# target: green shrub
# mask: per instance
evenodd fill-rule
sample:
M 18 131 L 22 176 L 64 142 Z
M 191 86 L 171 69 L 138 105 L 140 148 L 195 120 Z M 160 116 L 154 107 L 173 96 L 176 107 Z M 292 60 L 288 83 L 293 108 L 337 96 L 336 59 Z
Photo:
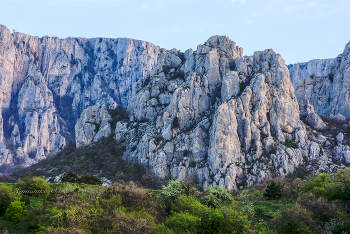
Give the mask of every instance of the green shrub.
M 160 225 L 159 225 L 154 229 L 152 231 L 153 234 L 174 234 L 174 232 L 173 231 L 162 224 Z
M 327 198 L 330 196 L 329 192 L 327 188 L 327 187 L 332 181 L 329 174 L 325 173 L 321 173 L 323 174 L 320 174 L 313 179 L 312 179 L 308 182 L 302 186 L 302 192 L 306 193 L 307 192 L 315 194 L 316 197 L 320 197 L 321 196 Z
M 61 182 L 79 183 L 82 183 L 96 185 L 102 185 L 103 182 L 102 182 L 100 178 L 90 175 L 89 174 L 79 177 L 71 171 L 67 173 L 64 173 L 64 175 L 61 180 Z
M 63 178 L 62 176 L 61 182 L 65 182 L 76 183 L 78 179 L 78 176 L 72 172 L 70 170 L 68 173 L 64 173 Z
M 224 187 L 216 186 L 211 186 L 211 185 L 206 187 L 206 191 L 205 191 L 207 195 L 202 198 L 202 203 L 204 204 L 215 208 L 220 207 L 225 204 L 228 204 L 232 202 L 232 197 Z
M 209 215 L 201 217 L 201 224 L 198 228 L 200 233 L 247 233 L 249 226 L 249 224 L 245 216 L 238 212 L 236 207 L 232 207 L 231 209 L 225 208 L 221 210 L 216 209 Z
M 179 195 L 175 201 L 174 202 L 172 207 L 172 211 L 176 213 L 187 212 L 192 215 L 199 216 L 197 217 L 202 217 L 210 213 L 212 209 L 202 204 L 196 199 L 194 197 L 183 195 Z
M 100 178 L 87 174 L 88 175 L 85 175 L 79 178 L 78 181 L 80 183 L 90 184 L 95 185 L 102 185 L 103 183 Z
M 336 182 L 340 182 L 341 183 L 345 186 L 349 188 L 350 188 L 350 168 L 343 168 L 345 169 L 341 169 L 336 172 L 334 178 Z
M 185 181 L 173 180 L 169 180 L 166 186 L 162 186 L 162 191 L 163 189 L 162 196 L 165 197 L 174 198 L 178 195 L 180 194 L 184 194 L 188 196 L 198 196 L 199 194 L 199 192 L 195 185 L 194 187 L 194 182 L 192 181 Z
M 201 220 L 201 219 L 188 213 L 175 213 L 167 219 L 164 223 L 165 226 L 172 230 L 176 233 L 197 233 L 197 229 L 200 224 Z
M 44 178 L 37 177 L 31 178 L 28 176 L 27 176 L 22 180 L 24 181 L 19 180 L 17 184 L 17 187 L 20 193 L 24 194 L 28 196 L 39 197 L 45 197 L 49 194 L 50 190 L 50 186 L 49 185 L 45 180 Z
M 299 206 L 295 206 L 295 207 L 283 209 L 275 213 L 271 222 L 272 229 L 273 229 L 278 233 L 304 234 L 307 233 L 320 233 L 321 229 L 317 224 L 312 218 L 312 213 L 303 208 Z
M 19 200 L 14 200 L 16 201 L 11 202 L 4 215 L 4 218 L 9 221 L 14 222 L 18 222 L 28 213 L 27 208 L 25 205 L 25 203 Z
M 267 186 L 266 193 L 265 191 L 264 196 L 269 200 L 273 200 L 282 198 L 283 194 L 283 190 L 281 186 L 274 181 L 273 181 Z
M 2 216 L 5 212 L 7 208 L 10 204 L 12 202 L 16 200 L 16 198 L 19 198 L 21 194 L 15 194 L 12 188 L 6 186 L 2 184 L 0 184 L 0 216 Z

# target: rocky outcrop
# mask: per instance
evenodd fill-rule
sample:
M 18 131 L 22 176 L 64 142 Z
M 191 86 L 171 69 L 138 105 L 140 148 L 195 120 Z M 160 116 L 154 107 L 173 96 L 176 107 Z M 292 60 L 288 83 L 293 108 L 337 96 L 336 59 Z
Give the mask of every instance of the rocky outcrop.
M 169 51 L 158 58 L 156 72 L 151 73 L 150 81 L 146 83 L 139 82 L 135 84 L 134 92 L 127 109 L 130 116 L 130 122 L 119 122 L 116 126 L 115 132 L 117 140 L 126 142 L 125 158 L 143 164 L 158 176 L 163 177 L 169 174 L 178 179 L 197 178 L 201 184 L 217 184 L 231 189 L 253 184 L 275 175 L 283 176 L 292 171 L 299 165 L 305 165 L 310 170 L 334 170 L 335 166 L 329 167 L 329 158 L 334 157 L 329 151 L 321 150 L 321 145 L 317 141 L 317 132 L 314 132 L 300 120 L 299 106 L 289 76 L 289 71 L 282 58 L 271 49 L 255 53 L 253 56 L 242 56 L 242 50 L 226 37 L 211 37 L 204 45 L 199 45 L 196 51 L 188 50 L 182 55 L 176 51 Z M 310 105 L 310 122 L 318 129 L 323 129 L 325 125 Z
M 112 131 L 111 132 L 111 127 L 109 122 L 111 119 L 111 117 L 105 108 L 98 109 L 95 105 L 89 107 L 83 111 L 75 126 L 76 147 L 80 147 L 89 144 L 94 141 L 95 142 L 99 140 L 103 137 L 107 137 L 111 135 Z
M 295 89 L 297 88 L 300 81 L 305 79 L 310 76 L 313 75 L 321 77 L 325 77 L 329 75 L 332 71 L 334 66 L 334 61 L 333 57 L 332 59 L 316 59 L 305 62 L 287 65 L 290 72 L 290 76 L 292 83 L 292 84 Z
M 289 65 L 290 75 L 291 73 L 291 79 L 296 89 L 296 95 L 298 99 L 301 112 L 307 112 L 311 105 L 317 114 L 327 116 L 333 116 L 339 114 L 343 115 L 346 118 L 350 118 L 349 82 L 350 76 L 350 41 L 345 47 L 344 51 L 337 58 L 329 60 L 312 60 L 308 63 Z
M 5 163 L 13 165 L 18 164 L 26 166 L 55 153 L 69 142 L 75 141 L 75 125 L 80 114 L 89 106 L 96 105 L 97 109 L 118 104 L 126 106 L 133 93 L 133 86 L 136 82 L 145 80 L 156 65 L 158 56 L 162 53 L 160 48 L 147 42 L 123 38 L 114 39 L 100 38 L 87 39 L 83 38 L 72 38 L 62 39 L 46 37 L 40 38 L 16 32 L 12 34 L 5 26 L 0 25 L 0 108 L 1 112 L 0 125 L 0 165 Z M 101 136 L 97 134 L 93 139 L 97 139 Z

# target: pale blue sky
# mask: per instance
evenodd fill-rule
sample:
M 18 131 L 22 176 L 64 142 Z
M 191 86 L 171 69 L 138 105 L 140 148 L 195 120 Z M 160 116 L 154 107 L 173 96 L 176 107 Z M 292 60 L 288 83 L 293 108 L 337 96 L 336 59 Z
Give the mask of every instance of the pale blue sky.
M 133 0 L 0 0 L 0 24 L 4 24 L 10 29 L 36 36 L 53 35 L 63 38 L 70 36 L 79 37 L 125 37 L 149 41 L 163 48 L 169 49 L 176 48 L 184 51 L 189 48 L 196 49 L 197 45 L 203 43 L 212 35 L 226 35 L 244 49 L 244 55 L 252 55 L 254 51 L 272 48 L 283 56 L 287 64 L 319 58 L 333 58 L 342 52 L 346 43 L 350 41 L 350 0 L 205 0 L 151 0 L 147 1 Z

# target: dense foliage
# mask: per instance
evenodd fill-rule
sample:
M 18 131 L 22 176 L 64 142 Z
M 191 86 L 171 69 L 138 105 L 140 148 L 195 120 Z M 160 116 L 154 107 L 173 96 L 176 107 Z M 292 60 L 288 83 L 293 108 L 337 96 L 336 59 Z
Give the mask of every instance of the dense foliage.
M 171 179 L 159 190 L 151 190 L 143 188 L 133 182 L 116 182 L 112 185 L 107 187 L 83 183 L 64 182 L 53 184 L 47 184 L 43 178 L 33 178 L 27 177 L 15 184 L 8 183 L 0 185 L 1 204 L 0 231 L 11 233 L 167 233 L 321 233 L 350 233 L 350 199 L 349 195 L 350 183 L 350 168 L 345 168 L 331 175 L 324 173 L 304 178 L 275 178 L 245 190 L 229 192 L 224 187 L 214 186 L 201 187 L 193 181 L 180 181 Z M 36 190 L 49 190 L 49 193 L 22 193 L 15 192 L 26 188 Z M 65 178 L 76 182 L 79 177 L 72 173 L 67 173 Z M 265 194 L 272 194 L 273 199 Z

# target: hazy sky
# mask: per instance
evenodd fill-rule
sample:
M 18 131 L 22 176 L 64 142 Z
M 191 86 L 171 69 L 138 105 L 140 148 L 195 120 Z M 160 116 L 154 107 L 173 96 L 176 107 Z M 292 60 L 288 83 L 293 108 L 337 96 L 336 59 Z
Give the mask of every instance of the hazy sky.
M 197 45 L 204 43 L 211 35 L 226 35 L 244 49 L 244 55 L 252 55 L 254 51 L 272 48 L 283 56 L 287 64 L 319 58 L 333 58 L 342 52 L 346 43 L 350 41 L 350 0 L 205 0 L 150 0 L 146 1 L 134 0 L 0 0 L 0 24 L 4 24 L 10 29 L 36 36 L 53 35 L 63 38 L 70 36 L 81 37 L 125 37 L 149 41 L 163 48 L 169 49 L 176 48 L 184 51 L 189 48 L 196 49 Z

